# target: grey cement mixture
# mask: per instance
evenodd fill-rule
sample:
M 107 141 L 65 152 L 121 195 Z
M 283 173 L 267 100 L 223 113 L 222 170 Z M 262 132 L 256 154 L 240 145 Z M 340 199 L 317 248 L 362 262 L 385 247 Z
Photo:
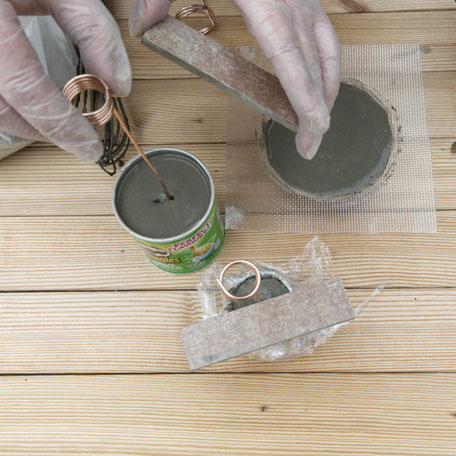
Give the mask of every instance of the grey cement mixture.
M 320 147 L 314 159 L 306 160 L 298 154 L 295 144 L 295 133 L 273 121 L 268 121 L 264 128 L 265 149 L 268 168 L 272 166 L 272 175 L 288 188 L 303 194 L 328 197 L 343 196 L 357 193 L 374 183 L 382 174 L 388 164 L 393 144 L 393 136 L 388 114 L 384 107 L 369 94 L 357 87 L 343 83 L 331 114 L 331 127 L 324 136 Z
M 262 301 L 274 298 L 290 292 L 291 291 L 277 276 L 262 274 L 262 278 L 258 295 Z M 246 296 L 253 290 L 255 282 L 255 276 L 250 276 L 230 291 L 230 293 L 236 296 Z M 258 301 L 255 297 L 249 300 L 241 302 L 230 301 L 226 308 L 228 312 L 242 308 L 258 302 Z
M 162 187 L 154 174 L 144 161 L 140 160 L 130 168 L 126 170 L 119 183 L 119 187 L 115 201 L 116 207 L 120 217 L 129 228 L 138 234 L 149 238 L 160 239 L 177 236 L 186 232 L 202 219 L 208 209 L 211 197 L 209 180 L 202 169 L 193 160 L 172 151 L 148 155 L 150 161 L 157 169 L 175 200 L 169 200 L 164 193 Z

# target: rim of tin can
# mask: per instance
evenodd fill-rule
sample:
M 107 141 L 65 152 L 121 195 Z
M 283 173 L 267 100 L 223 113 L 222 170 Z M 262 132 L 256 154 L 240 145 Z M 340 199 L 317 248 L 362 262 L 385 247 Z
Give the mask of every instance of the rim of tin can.
M 186 157 L 192 160 L 200 167 L 207 177 L 209 181 L 210 192 L 211 192 L 208 208 L 200 220 L 189 229 L 181 234 L 172 237 L 164 238 L 151 238 L 141 235 L 130 228 L 122 219 L 117 211 L 116 202 L 116 198 L 118 191 L 119 185 L 125 173 L 143 158 L 139 155 L 138 155 L 130 160 L 122 169 L 115 181 L 112 193 L 112 206 L 116 218 L 122 227 L 134 237 L 147 242 L 164 243 L 172 243 L 190 235 L 201 226 L 202 222 L 207 219 L 211 211 L 215 201 L 215 189 L 212 177 L 204 163 L 192 154 L 183 150 L 172 148 L 157 148 L 145 152 L 146 156 L 167 152 L 172 152 Z

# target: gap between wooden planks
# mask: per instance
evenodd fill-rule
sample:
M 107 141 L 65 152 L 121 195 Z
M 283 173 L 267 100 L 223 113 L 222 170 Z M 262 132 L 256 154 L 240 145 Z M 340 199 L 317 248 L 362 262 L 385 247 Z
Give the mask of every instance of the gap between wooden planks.
M 96 166 L 82 162 L 71 155 L 52 146 L 43 146 L 23 150 L 3 160 L 0 165 L 0 217 L 15 216 L 55 216 L 112 215 L 111 193 L 115 178 L 109 176 Z M 456 157 L 451 152 L 451 146 L 456 138 L 435 138 L 431 142 L 433 161 L 437 210 L 456 210 Z M 225 203 L 225 165 L 226 144 L 170 144 L 166 147 L 174 147 L 186 150 L 198 156 L 208 167 L 214 180 L 217 199 L 223 211 Z M 165 147 L 158 145 L 144 145 L 145 150 Z M 130 149 L 126 160 L 136 155 L 136 150 Z
M 344 375 L 285 374 L 209 375 L 177 375 L 4 377 L 0 379 L 0 450 L 6 454 L 90 454 L 173 455 L 187 456 L 248 454 L 254 456 L 313 455 L 339 455 L 436 456 L 455 456 L 456 376 L 452 374 Z
M 179 331 L 183 327 L 201 320 L 200 302 L 196 291 L 176 292 L 136 292 L 27 293 L 0 293 L 0 374 L 21 374 L 165 372 L 188 372 Z M 208 368 L 203 371 L 270 372 L 361 372 L 410 372 L 437 371 L 456 372 L 456 322 L 456 289 L 416 289 L 410 290 L 388 289 L 367 305 L 358 317 L 317 350 L 314 356 L 308 356 L 295 360 L 272 363 L 255 361 L 242 357 Z M 370 290 L 347 290 L 352 304 L 357 307 L 370 294 Z
M 184 276 L 167 275 L 150 265 L 130 235 L 122 229 L 113 217 L 0 217 L 0 291 L 115 290 L 168 290 L 193 289 L 201 273 Z M 439 234 L 336 234 L 319 236 L 330 248 L 335 269 L 349 288 L 374 287 L 384 282 L 390 287 L 454 287 L 456 283 L 456 211 L 438 212 Z M 222 263 L 240 258 L 273 263 L 287 261 L 299 254 L 313 236 L 229 231 L 224 249 L 220 257 Z
M 400 12 L 422 10 L 452 10 L 456 8 L 453 0 L 321 0 L 320 2 L 325 13 L 364 13 L 371 12 L 373 13 L 395 11 Z M 225 16 L 240 16 L 240 11 L 231 0 L 208 0 L 208 4 L 215 12 L 217 18 L 221 18 Z M 131 1 L 119 0 L 107 0 L 108 7 L 116 19 L 124 19 L 129 18 Z M 191 3 L 187 0 L 178 0 L 171 5 L 170 14 L 174 14 L 181 8 Z

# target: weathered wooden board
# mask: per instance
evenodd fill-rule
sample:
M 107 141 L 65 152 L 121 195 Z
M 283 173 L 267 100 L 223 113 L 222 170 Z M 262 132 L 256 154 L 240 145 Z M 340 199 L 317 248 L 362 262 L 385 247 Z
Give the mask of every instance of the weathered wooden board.
M 0 162 L 0 216 L 71 215 L 75 216 L 90 215 L 112 215 L 111 192 L 115 178 L 109 177 L 95 165 L 87 164 L 56 148 L 48 146 L 31 148 L 19 152 Z M 456 209 L 456 156 L 451 153 L 451 147 L 456 138 L 436 138 L 431 141 L 432 148 L 437 210 Z M 198 156 L 208 167 L 214 179 L 217 198 L 223 210 L 225 202 L 225 156 L 226 146 L 222 144 L 170 144 L 170 146 L 184 149 Z M 136 151 L 131 149 L 126 159 L 135 156 Z M 160 147 L 155 145 L 145 145 L 145 150 Z
M 181 292 L 110 292 L 0 293 L 0 374 L 73 373 L 187 372 L 188 368 L 179 332 L 180 328 L 201 320 L 200 304 L 196 291 Z M 245 356 L 210 368 L 205 371 L 269 372 L 308 371 L 344 372 L 427 371 L 456 372 L 456 289 L 386 289 L 366 306 L 360 315 L 325 344 L 317 349 L 315 355 L 291 361 L 268 363 L 250 360 Z M 370 290 L 349 290 L 348 294 L 353 306 L 358 306 L 369 296 Z
M 445 10 L 456 9 L 454 2 L 451 0 L 321 0 L 321 5 L 326 13 L 352 13 L 373 12 L 404 11 L 427 10 Z M 231 0 L 208 0 L 208 4 L 212 7 L 217 17 L 230 16 L 240 16 L 240 12 L 236 7 Z M 108 0 L 107 3 L 109 8 L 117 19 L 124 19 L 129 17 L 131 1 L 119 0 Z M 177 0 L 172 4 L 171 13 L 174 14 L 181 8 L 189 4 L 188 0 Z
M 278 78 L 274 75 L 249 61 L 213 40 L 203 35 L 175 18 L 169 16 L 145 32 L 141 41 L 143 45 L 185 68 L 224 91 L 230 96 L 239 99 L 268 117 L 282 124 L 293 131 L 297 131 L 298 118 Z
M 0 217 L 0 291 L 45 290 L 113 290 L 193 289 L 200 275 L 178 276 L 169 275 L 154 268 L 145 258 L 131 236 L 121 228 L 113 216 L 57 217 Z M 348 287 L 374 287 L 385 281 L 390 287 L 454 287 L 456 283 L 456 211 L 443 211 L 438 213 L 438 227 L 441 233 L 434 235 L 384 234 L 367 235 L 349 234 L 321 235 L 330 248 L 337 273 Z M 275 263 L 293 258 L 300 253 L 312 236 L 303 235 L 252 233 L 228 231 L 225 247 L 220 257 L 222 263 L 241 258 Z
M 292 374 L 204 375 L 185 375 L 73 376 L 0 377 L 0 451 L 5 454 L 45 454 L 49 456 L 68 454 L 165 455 L 187 456 L 248 454 L 254 456 L 303 455 L 326 455 L 432 456 L 454 456 L 456 449 L 455 431 L 456 393 L 456 378 L 455 374 L 335 375 Z

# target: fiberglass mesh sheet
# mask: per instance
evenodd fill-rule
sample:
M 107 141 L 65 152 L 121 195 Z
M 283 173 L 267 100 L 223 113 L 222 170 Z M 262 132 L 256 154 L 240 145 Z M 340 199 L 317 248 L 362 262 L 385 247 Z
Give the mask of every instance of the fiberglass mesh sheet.
M 356 201 L 316 200 L 285 190 L 270 177 L 263 164 L 263 151 L 259 141 L 263 120 L 261 114 L 235 99 L 229 99 L 227 142 L 227 185 L 226 220 L 227 228 L 254 231 L 302 233 L 373 233 L 384 232 L 433 233 L 437 231 L 431 150 L 426 120 L 425 102 L 419 44 L 400 44 L 372 45 L 343 45 L 343 63 L 342 74 L 344 79 L 357 79 L 396 109 L 402 137 L 401 151 L 396 155 L 393 171 L 387 178 L 383 178 L 375 191 Z M 261 65 L 262 61 L 254 48 L 243 48 L 240 53 Z

